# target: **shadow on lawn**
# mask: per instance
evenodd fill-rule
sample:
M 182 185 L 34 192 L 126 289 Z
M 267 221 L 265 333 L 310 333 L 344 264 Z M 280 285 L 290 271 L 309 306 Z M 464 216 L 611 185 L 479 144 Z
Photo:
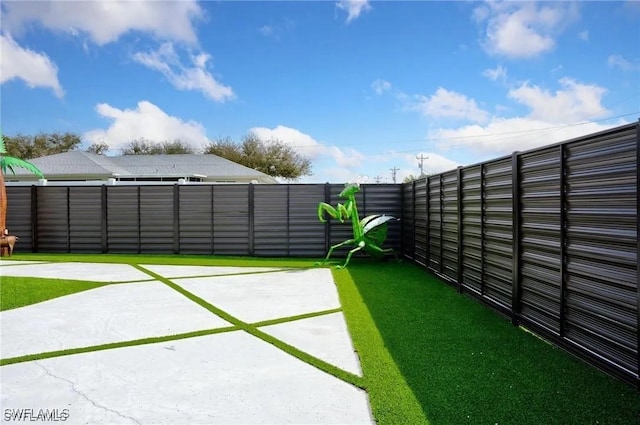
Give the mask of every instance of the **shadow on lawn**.
M 475 424 L 639 424 L 640 392 L 629 386 L 613 379 L 513 325 L 507 320 L 483 305 L 457 293 L 455 289 L 431 276 L 422 269 L 407 262 L 399 263 L 392 261 L 380 264 L 357 260 L 347 269 L 371 315 L 387 349 L 431 423 L 436 425 Z

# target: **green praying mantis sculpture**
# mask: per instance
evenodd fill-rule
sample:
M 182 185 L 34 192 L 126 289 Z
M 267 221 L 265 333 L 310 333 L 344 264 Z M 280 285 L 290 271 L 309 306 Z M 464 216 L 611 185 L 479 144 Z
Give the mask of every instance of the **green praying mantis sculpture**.
M 342 223 L 346 220 L 352 220 L 353 238 L 332 246 L 323 261 L 316 264 L 320 265 L 326 263 L 335 249 L 348 245 L 355 246 L 348 254 L 345 263 L 337 268 L 344 268 L 348 265 L 353 254 L 361 250 L 364 250 L 375 258 L 382 258 L 387 253 L 393 253 L 397 257 L 396 253 L 391 248 L 383 249 L 382 245 L 386 239 L 387 235 L 387 222 L 391 220 L 396 220 L 395 217 L 384 215 L 371 215 L 360 220 L 356 203 L 355 195 L 360 189 L 359 183 L 347 183 L 338 196 L 347 200 L 344 205 L 339 203 L 335 208 L 324 202 L 319 203 L 318 210 L 318 217 L 321 222 L 326 222 L 324 215 L 327 214 L 331 217 L 338 220 Z

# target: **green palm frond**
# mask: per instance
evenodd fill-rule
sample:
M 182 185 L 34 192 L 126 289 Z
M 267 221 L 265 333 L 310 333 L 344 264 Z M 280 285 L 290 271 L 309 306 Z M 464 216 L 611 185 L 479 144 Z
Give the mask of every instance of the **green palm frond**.
M 3 154 L 7 152 L 5 143 L 1 134 L 0 135 L 0 154 Z
M 31 172 L 41 178 L 45 178 L 43 174 L 39 168 L 29 162 L 15 157 L 5 156 L 0 159 L 0 167 L 5 174 L 8 169 L 15 175 L 15 168 L 22 168 L 27 170 Z

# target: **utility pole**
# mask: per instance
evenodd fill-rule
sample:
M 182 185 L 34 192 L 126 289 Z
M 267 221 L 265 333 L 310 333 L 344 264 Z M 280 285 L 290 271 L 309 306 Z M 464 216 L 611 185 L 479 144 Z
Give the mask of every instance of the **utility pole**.
M 423 170 L 423 164 L 425 159 L 429 159 L 429 157 L 427 155 L 426 158 L 423 154 L 421 154 L 415 158 L 419 161 L 418 164 L 419 167 L 421 172 L 420 173 L 420 177 L 422 177 L 424 175 Z
M 374 179 L 377 184 L 379 184 L 381 182 L 382 178 L 381 176 L 375 176 Z
M 399 169 L 398 168 L 394 166 L 394 167 L 390 169 L 392 173 L 392 179 L 394 184 L 396 184 L 396 174 Z

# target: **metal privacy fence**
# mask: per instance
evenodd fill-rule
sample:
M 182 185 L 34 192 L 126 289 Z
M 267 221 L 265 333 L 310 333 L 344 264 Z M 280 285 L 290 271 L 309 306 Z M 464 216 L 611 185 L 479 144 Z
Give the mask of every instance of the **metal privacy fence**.
M 462 292 L 466 292 L 512 318 L 513 322 L 527 327 L 606 370 L 640 387 L 638 376 L 640 334 L 637 206 L 639 125 L 633 124 L 563 143 L 505 157 L 433 176 L 403 185 L 403 254 L 453 284 Z
M 320 222 L 317 215 L 318 203 L 324 201 L 334 206 L 345 201 L 337 196 L 345 186 L 331 184 L 293 185 L 150 185 L 128 186 L 7 186 L 9 203 L 7 225 L 11 232 L 21 237 L 15 252 L 80 253 L 166 253 L 310 257 L 324 257 L 329 246 L 353 237 L 351 224 L 331 220 L 325 224 Z M 402 213 L 400 185 L 363 185 L 356 198 L 360 215 L 384 214 L 400 217 Z M 386 246 L 400 250 L 401 229 L 399 222 L 390 222 Z
M 364 185 L 356 197 L 361 215 L 386 214 L 402 218 L 401 223 L 391 223 L 387 245 L 400 250 L 405 256 L 512 319 L 601 368 L 639 387 L 640 341 L 637 193 L 638 184 L 639 124 L 632 124 L 578 139 L 504 157 L 400 185 Z M 351 226 L 333 221 L 324 225 L 317 220 L 317 205 L 321 200 L 336 206 L 343 185 L 243 185 L 105 186 L 8 186 L 8 227 L 21 238 L 16 251 L 90 253 L 167 253 L 323 257 L 330 246 L 351 237 Z

